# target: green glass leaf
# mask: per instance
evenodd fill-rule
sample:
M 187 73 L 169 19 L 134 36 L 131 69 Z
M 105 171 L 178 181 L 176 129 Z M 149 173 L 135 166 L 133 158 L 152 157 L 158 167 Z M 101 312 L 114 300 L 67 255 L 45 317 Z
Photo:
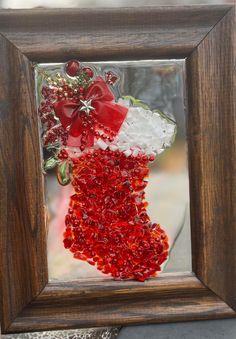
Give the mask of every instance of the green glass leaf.
M 139 99 L 137 99 L 132 96 L 123 96 L 122 98 L 125 100 L 130 100 L 130 102 L 131 102 L 133 106 L 141 107 L 145 109 L 150 109 L 148 105 L 147 105 L 142 101 Z
M 56 168 L 57 163 L 57 159 L 53 158 L 55 157 L 51 157 L 45 161 L 44 164 L 44 170 L 46 171 L 54 168 L 55 166 Z
M 63 186 L 64 186 L 70 183 L 71 179 L 70 170 L 70 165 L 68 161 L 63 161 L 58 165 L 57 172 L 57 178 L 59 183 Z

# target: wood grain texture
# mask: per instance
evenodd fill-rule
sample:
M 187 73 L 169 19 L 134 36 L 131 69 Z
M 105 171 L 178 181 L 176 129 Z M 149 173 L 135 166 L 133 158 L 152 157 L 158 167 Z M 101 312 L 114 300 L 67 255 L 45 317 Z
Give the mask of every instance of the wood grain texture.
M 55 307 L 63 307 L 66 305 L 76 305 L 89 302 L 91 300 L 99 302 L 101 301 L 122 300 L 126 300 L 142 298 L 151 298 L 153 297 L 161 299 L 169 298 L 178 296 L 182 297 L 193 296 L 209 296 L 209 290 L 191 273 L 183 274 L 162 274 L 160 277 L 146 281 L 142 284 L 136 281 L 116 281 L 108 279 L 104 280 L 99 279 L 95 279 L 92 281 L 79 281 L 67 282 L 49 283 L 44 289 L 38 297 L 36 302 L 37 306 L 43 305 L 44 308 L 48 306 Z
M 49 284 L 44 290 L 38 298 L 25 308 L 8 329 L 10 332 L 42 330 L 102 326 L 111 326 L 150 323 L 211 319 L 230 317 L 235 317 L 235 312 L 213 293 L 199 282 L 197 278 L 192 275 L 186 275 L 182 276 L 165 276 L 155 280 L 150 280 L 143 284 L 132 281 L 128 282 L 103 281 L 103 284 L 89 283 L 80 282 L 56 284 Z
M 32 60 L 40 62 L 47 62 L 66 61 L 71 58 L 77 58 L 81 60 L 108 60 L 166 58 L 185 58 L 201 41 L 231 7 L 227 5 L 214 6 L 156 7 L 102 9 L 56 9 L 13 10 L 4 10 L 0 12 L 0 31 L 28 57 Z
M 1 302 L 3 331 L 8 333 L 37 330 L 100 326 L 232 317 L 236 314 L 227 304 L 235 308 L 236 263 L 234 187 L 235 181 L 235 137 L 233 126 L 235 109 L 234 88 L 235 64 L 233 26 L 234 17 L 233 6 L 216 6 L 172 7 L 135 9 L 59 10 L 0 11 L 0 31 L 15 44 L 18 50 L 2 36 L 0 40 L 0 80 L 1 166 L 1 248 L 3 254 L 1 258 Z M 42 184 L 36 107 L 33 93 L 34 87 L 29 61 L 20 51 L 33 61 L 63 61 L 75 57 L 84 60 L 107 60 L 165 58 L 187 57 L 187 71 L 189 104 L 188 127 L 189 157 L 190 168 L 193 269 L 197 276 L 166 276 L 143 283 L 133 282 L 101 281 L 75 282 L 47 284 L 46 241 L 44 222 Z
M 236 42 L 235 11 L 233 7 L 207 36 L 187 60 L 188 92 L 189 97 L 188 136 L 189 145 L 191 196 L 191 210 L 193 262 L 193 270 L 202 282 L 236 310 L 236 174 L 236 66 Z
M 27 58 L 23 55 L 10 43 L 4 37 L 0 36 L 0 144 L 0 158 L 1 178 L 0 187 L 1 193 L 0 218 L 0 242 L 1 254 L 0 259 L 1 275 L 0 279 L 1 307 L 1 324 L 3 329 L 7 328 L 17 315 L 42 289 L 47 281 L 46 242 L 44 223 L 42 181 L 42 173 L 40 163 L 38 126 L 35 108 L 34 87 L 31 65 Z

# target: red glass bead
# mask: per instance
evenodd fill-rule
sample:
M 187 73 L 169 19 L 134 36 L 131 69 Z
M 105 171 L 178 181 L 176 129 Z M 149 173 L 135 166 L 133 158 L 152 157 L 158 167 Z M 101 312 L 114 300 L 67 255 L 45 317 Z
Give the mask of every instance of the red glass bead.
M 74 77 L 76 76 L 80 68 L 80 63 L 76 60 L 72 60 L 70 61 L 66 64 L 65 69 L 66 72 L 69 76 Z
M 108 85 L 113 85 L 117 82 L 118 78 L 118 76 L 114 73 L 111 71 L 109 71 L 105 73 L 105 79 L 106 83 L 110 84 Z
M 92 69 L 88 67 L 84 67 L 83 70 L 84 73 L 90 78 L 92 78 L 94 74 L 94 73 Z
M 63 149 L 57 154 L 59 155 L 57 155 L 59 159 L 63 159 L 63 160 L 68 158 L 68 154 L 66 150 L 64 149 Z
M 149 157 L 149 161 L 154 161 L 155 160 L 155 156 L 154 155 L 150 155 Z
M 64 244 L 65 249 L 66 248 L 70 248 L 72 245 L 73 241 L 70 239 L 66 238 L 63 240 Z

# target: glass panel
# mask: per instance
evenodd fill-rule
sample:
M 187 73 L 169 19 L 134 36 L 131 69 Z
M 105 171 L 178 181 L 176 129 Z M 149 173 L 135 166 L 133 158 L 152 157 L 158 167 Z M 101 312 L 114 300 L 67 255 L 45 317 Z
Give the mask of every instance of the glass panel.
M 114 278 L 134 278 L 141 280 L 154 276 L 159 270 L 155 263 L 159 262 L 162 272 L 176 272 L 191 271 L 191 252 L 187 158 L 184 105 L 184 60 L 137 61 L 85 63 L 81 65 L 74 61 L 68 64 L 40 64 L 35 67 L 38 103 L 40 108 L 42 141 L 49 137 L 50 141 L 44 149 L 44 164 L 47 168 L 45 191 L 49 219 L 48 226 L 48 266 L 50 279 L 69 280 L 85 278 L 106 278 L 112 274 Z M 102 109 L 100 113 L 108 110 L 110 115 L 108 120 L 102 115 L 101 126 L 97 128 L 102 136 L 92 136 L 92 142 L 86 134 L 85 149 L 81 145 L 80 115 L 91 118 L 95 110 L 99 111 L 101 104 Z M 81 163 L 72 165 L 77 169 L 70 172 L 71 167 L 63 157 L 63 151 L 58 158 L 58 149 L 61 145 L 66 130 L 66 148 L 69 158 L 80 158 L 81 153 L 86 154 L 89 148 L 91 154 L 97 153 L 96 161 L 92 163 L 86 156 L 82 163 L 83 168 L 90 164 L 85 177 L 81 175 Z M 70 213 L 81 212 L 81 207 L 89 209 L 88 215 L 76 216 L 76 225 L 71 233 L 71 225 L 62 239 L 65 228 L 65 217 L 68 212 L 69 201 L 72 205 Z M 64 124 L 59 143 L 50 134 L 54 127 L 49 131 L 45 131 L 45 122 L 48 112 L 53 125 L 54 118 L 56 127 Z M 118 183 L 126 185 L 115 201 L 121 207 L 113 206 L 110 200 L 117 187 L 117 175 L 122 172 L 128 179 Z M 100 171 L 107 171 L 107 182 L 99 183 L 94 176 L 92 181 L 87 179 L 95 168 L 97 176 L 99 162 L 107 166 L 101 166 Z M 73 252 L 77 260 L 73 258 L 71 241 L 76 238 L 78 247 Z M 121 119 L 119 127 L 112 125 L 112 121 L 117 123 L 117 109 Z M 167 261 L 167 239 L 163 230 L 168 234 L 169 254 Z M 110 159 L 116 161 L 118 168 L 108 164 Z M 64 184 L 72 178 L 72 182 L 64 186 L 58 184 L 58 178 Z M 150 170 L 147 184 L 145 177 L 147 165 Z M 102 91 L 103 98 L 96 99 L 97 91 Z M 147 205 L 144 202 L 142 193 L 145 187 Z M 108 263 L 104 261 L 110 254 L 115 257 L 115 262 L 111 256 Z M 84 226 L 91 219 L 93 224 L 81 227 L 81 219 Z M 102 212 L 99 218 L 96 213 L 102 205 Z M 63 83 L 64 79 L 70 82 L 68 89 Z M 138 174 L 134 182 L 133 167 Z M 83 201 L 77 196 L 83 192 Z M 103 244 L 98 246 L 97 236 Z M 88 87 L 80 93 L 81 86 Z M 51 109 L 46 100 L 52 101 Z M 99 184 L 104 195 L 97 189 Z M 89 82 L 93 72 L 93 83 Z M 101 151 L 107 144 L 109 149 Z M 115 170 L 116 175 L 109 181 Z M 76 176 L 80 183 L 73 181 Z M 71 77 L 76 72 L 79 77 Z M 102 272 L 96 268 L 97 264 L 101 268 Z M 128 190 L 131 183 L 132 193 Z M 85 182 L 81 182 L 81 177 L 85 178 Z M 102 200 L 100 207 L 98 197 Z M 72 199 L 75 190 L 77 195 Z M 110 217 L 111 223 L 106 226 Z M 125 192 L 124 198 L 119 197 Z M 88 251 L 84 248 L 89 244 Z M 115 236 L 118 242 L 115 246 Z M 122 114 L 126 115 L 122 121 Z M 91 191 L 95 179 L 96 183 Z M 83 217 L 89 219 L 84 222 Z M 75 79 L 81 83 L 76 84 Z

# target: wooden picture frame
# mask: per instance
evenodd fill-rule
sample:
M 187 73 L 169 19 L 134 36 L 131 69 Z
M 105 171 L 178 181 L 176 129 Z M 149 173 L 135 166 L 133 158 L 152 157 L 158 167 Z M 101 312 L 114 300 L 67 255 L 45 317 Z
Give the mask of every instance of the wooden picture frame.
M 0 75 L 1 169 L 1 324 L 3 333 L 101 326 L 110 326 L 159 322 L 167 322 L 236 317 L 236 265 L 235 182 L 236 178 L 235 87 L 235 8 L 231 5 L 211 6 L 103 9 L 69 9 L 1 10 L 0 15 Z M 76 57 L 83 61 L 186 58 L 188 105 L 187 125 L 189 156 L 193 274 L 164 274 L 159 278 L 144 282 L 107 280 L 98 282 L 67 282 L 49 283 L 47 269 L 46 234 L 44 216 L 43 191 L 37 116 L 32 62 L 62 62 Z

